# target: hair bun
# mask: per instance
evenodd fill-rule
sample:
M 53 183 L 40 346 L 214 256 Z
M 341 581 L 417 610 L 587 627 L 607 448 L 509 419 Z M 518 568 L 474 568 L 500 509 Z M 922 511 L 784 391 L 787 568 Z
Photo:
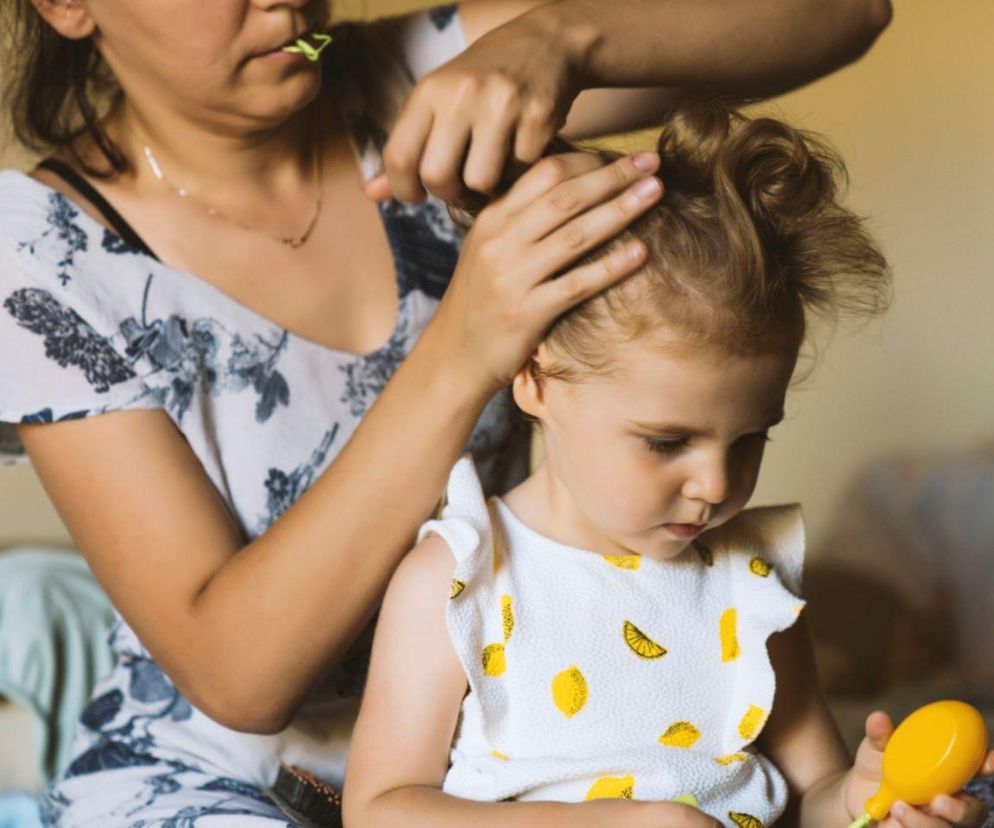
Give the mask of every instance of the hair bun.
M 740 202 L 758 224 L 781 230 L 785 223 L 819 210 L 836 197 L 836 178 L 844 178 L 844 167 L 835 154 L 813 135 L 770 118 L 747 118 L 723 99 L 690 100 L 677 106 L 664 125 L 658 141 L 662 175 L 668 193 L 674 196 L 714 196 L 722 203 Z

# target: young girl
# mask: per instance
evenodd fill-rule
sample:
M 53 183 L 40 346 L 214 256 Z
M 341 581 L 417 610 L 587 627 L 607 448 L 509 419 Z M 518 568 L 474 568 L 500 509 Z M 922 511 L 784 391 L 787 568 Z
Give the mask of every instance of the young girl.
M 614 242 L 642 239 L 650 253 L 640 272 L 562 317 L 512 383 L 515 401 L 542 426 L 547 454 L 530 478 L 503 497 L 485 500 L 470 458 L 453 468 L 442 517 L 423 526 L 417 546 L 396 572 L 382 607 L 368 682 L 346 777 L 345 821 L 356 828 L 443 826 L 714 826 L 760 828 L 781 818 L 791 798 L 794 821 L 817 828 L 845 828 L 877 788 L 881 753 L 891 727 L 883 713 L 868 718 L 867 735 L 852 769 L 816 684 L 809 642 L 798 619 L 805 605 L 799 594 L 804 541 L 798 506 L 742 510 L 754 490 L 769 429 L 783 418 L 784 399 L 811 311 L 878 312 L 885 304 L 888 285 L 886 262 L 857 219 L 835 199 L 842 163 L 814 138 L 771 119 L 749 119 L 719 104 L 696 104 L 677 110 L 659 137 L 664 199 Z M 964 796 L 939 798 L 927 811 L 896 807 L 890 826 L 979 825 L 985 815 L 979 803 Z

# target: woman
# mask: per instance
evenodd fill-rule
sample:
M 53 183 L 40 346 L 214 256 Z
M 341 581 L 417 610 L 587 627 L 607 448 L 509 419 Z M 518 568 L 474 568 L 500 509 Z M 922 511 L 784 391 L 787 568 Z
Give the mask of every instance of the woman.
M 661 192 L 651 154 L 606 165 L 579 154 L 540 163 L 462 239 L 437 201 L 463 186 L 488 190 L 509 161 L 533 162 L 555 130 L 574 138 L 648 124 L 682 86 L 727 87 L 752 95 L 800 83 L 860 54 L 887 22 L 886 0 L 714 5 L 631 2 L 601 8 L 589 2 L 467 4 L 336 31 L 328 61 L 314 64 L 282 47 L 324 24 L 327 8 L 299 0 L 32 0 L 18 43 L 27 58 L 14 119 L 21 135 L 50 148 L 51 160 L 28 175 L 0 175 L 0 348 L 18 356 L 0 369 L 0 422 L 13 425 L 60 513 L 122 617 L 111 640 L 121 661 L 81 716 L 74 761 L 46 797 L 48 824 L 282 824 L 280 813 L 262 793 L 285 760 L 339 783 L 368 641 L 364 634 L 388 578 L 441 492 L 448 470 L 468 441 L 490 490 L 512 485 L 525 471 L 526 432 L 514 422 L 504 387 L 554 317 L 638 267 L 645 249 L 571 270 L 569 264 L 638 216 Z M 103 72 L 118 95 L 105 115 L 89 103 Z M 75 114 L 85 126 L 78 133 L 65 124 Z

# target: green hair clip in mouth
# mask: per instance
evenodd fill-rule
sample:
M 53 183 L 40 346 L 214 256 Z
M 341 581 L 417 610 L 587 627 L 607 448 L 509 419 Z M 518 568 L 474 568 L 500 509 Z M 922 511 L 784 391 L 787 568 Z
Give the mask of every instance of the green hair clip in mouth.
M 309 38 L 317 43 L 316 46 L 303 37 L 299 38 L 291 45 L 284 47 L 281 51 L 288 53 L 298 53 L 302 54 L 309 60 L 313 62 L 317 61 L 321 53 L 329 44 L 332 40 L 332 36 L 328 34 L 319 32 L 314 32 L 309 35 Z

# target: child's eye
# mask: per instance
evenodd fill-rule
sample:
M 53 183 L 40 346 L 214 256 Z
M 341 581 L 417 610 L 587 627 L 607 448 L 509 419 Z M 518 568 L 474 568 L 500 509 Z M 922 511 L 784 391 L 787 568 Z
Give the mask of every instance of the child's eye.
M 667 439 L 647 436 L 643 438 L 649 449 L 655 452 L 668 454 L 675 453 L 687 445 L 687 438 Z

